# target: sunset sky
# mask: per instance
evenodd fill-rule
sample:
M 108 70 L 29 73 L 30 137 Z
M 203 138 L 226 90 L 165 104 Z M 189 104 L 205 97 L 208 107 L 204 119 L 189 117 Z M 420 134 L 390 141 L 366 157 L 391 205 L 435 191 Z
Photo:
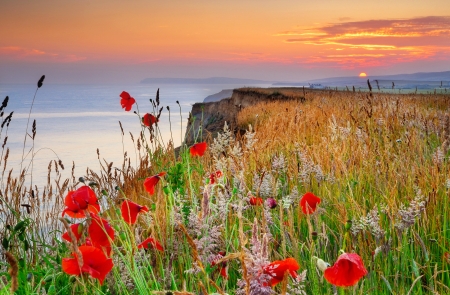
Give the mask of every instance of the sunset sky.
M 341 76 L 357 76 L 362 72 L 372 75 L 440 71 L 450 70 L 450 5 L 448 0 L 400 0 L 392 1 L 316 0 L 312 1 L 272 0 L 196 0 L 184 1 L 122 0 L 68 1 L 54 0 L 24 1 L 0 0 L 0 83 L 24 83 L 46 73 L 56 83 L 134 83 L 148 77 L 180 77 L 201 78 L 215 76 L 292 81 Z

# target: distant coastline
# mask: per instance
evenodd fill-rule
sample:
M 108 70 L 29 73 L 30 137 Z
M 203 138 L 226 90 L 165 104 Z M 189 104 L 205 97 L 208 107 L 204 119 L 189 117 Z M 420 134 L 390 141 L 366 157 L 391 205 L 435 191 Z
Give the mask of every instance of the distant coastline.
M 362 88 L 367 87 L 367 80 L 374 84 L 373 86 L 388 89 L 392 87 L 393 82 L 397 89 L 411 89 L 416 88 L 421 89 L 450 88 L 450 71 L 442 72 L 422 72 L 410 74 L 382 75 L 370 75 L 366 77 L 351 76 L 343 77 L 333 77 L 316 79 L 312 79 L 304 81 L 272 81 L 253 79 L 234 78 L 226 77 L 192 78 L 146 78 L 140 81 L 140 84 L 179 84 L 202 85 L 223 84 L 234 85 L 235 87 L 252 86 L 257 86 L 264 85 L 264 87 L 271 85 L 277 87 L 287 87 L 291 86 L 300 87 L 309 87 L 310 84 L 320 84 L 326 87 L 350 87 Z

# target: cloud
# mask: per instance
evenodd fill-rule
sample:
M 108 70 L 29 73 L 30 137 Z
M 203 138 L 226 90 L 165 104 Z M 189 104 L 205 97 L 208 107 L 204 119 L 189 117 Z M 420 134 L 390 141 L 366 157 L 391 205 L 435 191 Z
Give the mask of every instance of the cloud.
M 335 64 L 344 68 L 352 68 L 364 66 L 376 66 L 427 59 L 442 59 L 445 55 L 450 56 L 450 16 L 428 16 L 418 18 L 357 21 L 346 21 L 342 19 L 340 23 L 333 23 L 318 27 L 310 28 L 300 31 L 283 31 L 273 36 L 287 36 L 284 42 L 290 44 L 302 44 L 308 46 L 323 46 L 323 55 L 315 55 L 304 58 L 299 62 L 310 64 Z M 340 51 L 341 53 L 337 55 L 332 51 Z
M 67 63 L 80 61 L 86 59 L 85 57 L 81 57 L 74 54 L 62 54 L 47 52 L 37 49 L 33 49 L 16 46 L 5 46 L 0 48 L 0 58 L 5 58 L 17 60 L 34 61 L 48 61 L 63 62 Z

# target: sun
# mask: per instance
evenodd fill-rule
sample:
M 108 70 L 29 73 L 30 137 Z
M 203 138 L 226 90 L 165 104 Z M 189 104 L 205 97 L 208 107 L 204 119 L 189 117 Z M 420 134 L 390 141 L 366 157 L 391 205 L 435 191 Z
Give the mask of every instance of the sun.
M 366 77 L 367 75 L 365 72 L 361 72 L 359 75 L 359 77 Z

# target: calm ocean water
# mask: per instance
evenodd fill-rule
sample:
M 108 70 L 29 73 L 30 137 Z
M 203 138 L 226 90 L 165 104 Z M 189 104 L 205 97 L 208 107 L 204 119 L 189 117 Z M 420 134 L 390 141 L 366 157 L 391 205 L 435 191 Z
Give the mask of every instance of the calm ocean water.
M 38 90 L 30 118 L 29 134 L 31 134 L 31 123 L 36 119 L 36 135 L 34 143 L 35 153 L 33 171 L 33 183 L 39 185 L 46 184 L 48 161 L 56 159 L 55 152 L 66 167 L 63 176 L 69 177 L 72 165 L 75 161 L 75 177 L 83 176 L 87 167 L 100 172 L 100 165 L 97 158 L 97 147 L 100 151 L 100 157 L 109 162 L 114 162 L 113 167 L 120 167 L 123 159 L 122 137 L 119 125 L 120 120 L 125 131 L 124 147 L 133 162 L 135 158 L 134 147 L 129 132 L 137 139 L 140 129 L 140 123 L 134 112 L 136 105 L 130 112 L 126 112 L 121 108 L 119 95 L 124 90 L 136 99 L 141 114 L 153 111 L 149 98 L 154 99 L 158 88 L 160 89 L 160 102 L 164 108 L 159 124 L 165 143 L 170 141 L 169 116 L 166 106 L 170 106 L 173 137 L 175 146 L 179 145 L 184 134 L 188 116 L 192 104 L 203 101 L 205 97 L 225 89 L 232 89 L 244 85 L 211 84 L 203 85 L 169 84 L 158 85 L 146 84 L 122 85 L 55 85 L 45 84 Z M 16 176 L 19 172 L 28 115 L 37 84 L 28 85 L 0 84 L 0 99 L 3 100 L 8 95 L 10 99 L 4 117 L 14 110 L 11 123 L 6 133 L 6 125 L 0 138 L 1 144 L 8 135 L 6 147 L 10 148 L 7 170 L 13 168 Z M 32 141 L 28 137 L 25 154 L 30 150 Z M 25 158 L 24 166 L 31 162 L 31 154 Z M 182 121 L 179 114 L 180 110 L 176 103 L 177 99 L 181 103 Z M 3 158 L 0 169 L 3 169 Z

